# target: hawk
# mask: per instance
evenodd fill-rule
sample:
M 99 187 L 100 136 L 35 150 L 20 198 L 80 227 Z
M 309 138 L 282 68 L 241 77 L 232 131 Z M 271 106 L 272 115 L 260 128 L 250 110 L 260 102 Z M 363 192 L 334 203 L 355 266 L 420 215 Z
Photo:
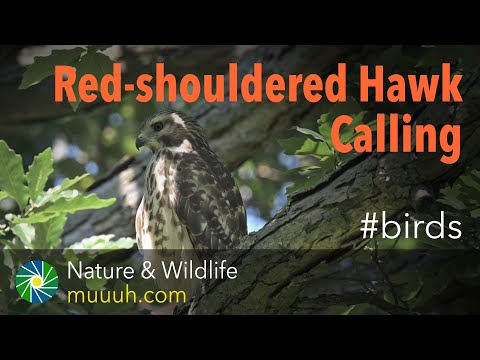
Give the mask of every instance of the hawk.
M 136 232 L 137 244 L 145 259 L 151 261 L 156 270 L 156 274 L 162 270 L 162 261 L 193 261 L 194 265 L 201 263 L 212 250 L 230 249 L 236 246 L 247 233 L 246 216 L 244 205 L 238 188 L 232 176 L 209 146 L 203 130 L 195 120 L 180 112 L 167 111 L 155 114 L 143 122 L 136 143 L 137 150 L 145 145 L 154 153 L 146 169 L 144 195 L 137 211 L 136 220 Z M 158 283 L 164 289 L 183 290 L 193 292 L 198 290 L 199 282 L 180 280 L 164 280 Z

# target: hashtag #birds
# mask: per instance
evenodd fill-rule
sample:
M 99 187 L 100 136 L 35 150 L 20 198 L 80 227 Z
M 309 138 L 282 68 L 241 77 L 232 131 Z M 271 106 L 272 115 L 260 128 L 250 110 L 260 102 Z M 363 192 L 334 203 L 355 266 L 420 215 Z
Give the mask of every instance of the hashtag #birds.
M 195 120 L 179 112 L 162 112 L 152 116 L 143 122 L 136 142 L 137 150 L 146 145 L 153 153 L 145 174 L 145 191 L 136 216 L 136 234 L 138 247 L 143 252 L 144 258 L 150 260 L 157 268 L 163 260 L 193 260 L 198 264 L 213 250 L 229 249 L 235 247 L 247 233 L 245 208 L 238 188 L 232 176 L 209 146 L 203 130 Z M 192 291 L 198 290 L 198 284 L 173 284 L 165 282 L 158 284 L 164 288 L 183 286 Z

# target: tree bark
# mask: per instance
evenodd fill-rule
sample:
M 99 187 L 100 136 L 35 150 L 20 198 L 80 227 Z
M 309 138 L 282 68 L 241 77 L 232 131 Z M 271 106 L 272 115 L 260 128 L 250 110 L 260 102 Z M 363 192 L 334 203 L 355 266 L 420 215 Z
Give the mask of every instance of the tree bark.
M 418 120 L 432 123 L 439 126 L 445 124 L 461 124 L 461 159 L 453 165 L 446 165 L 440 162 L 440 152 L 418 154 L 416 158 L 407 153 L 376 153 L 360 155 L 324 180 L 307 190 L 294 195 L 286 206 L 261 230 L 246 237 L 239 250 L 229 256 L 229 263 L 236 265 L 240 280 L 217 280 L 207 285 L 204 294 L 198 297 L 189 309 L 189 314 L 274 314 L 299 313 L 314 309 L 317 313 L 333 304 L 367 302 L 385 307 L 378 298 L 374 298 L 365 291 L 348 292 L 345 287 L 328 292 L 322 286 L 338 269 L 343 260 L 364 247 L 367 240 L 363 239 L 360 228 L 366 213 L 386 211 L 388 220 L 395 219 L 406 211 L 411 212 L 418 204 L 413 200 L 418 189 L 424 186 L 439 188 L 453 181 L 462 173 L 467 165 L 479 157 L 480 127 L 480 72 L 478 68 L 463 79 L 461 89 L 464 102 L 456 105 L 437 102 L 424 107 L 416 116 Z M 469 237 L 463 238 L 470 246 L 478 248 L 478 237 L 469 242 Z M 263 249 L 278 249 L 267 252 Z
M 191 113 L 205 129 L 211 146 L 228 168 L 233 169 L 262 149 L 279 134 L 304 118 L 318 118 L 320 114 L 320 107 L 305 100 L 302 95 L 297 102 L 285 102 L 274 104 L 265 101 L 257 103 L 236 102 L 212 103 L 200 102 L 193 109 Z M 134 236 L 134 217 L 143 193 L 144 172 L 149 156 L 143 153 L 138 156 L 126 159 L 92 187 L 91 191 L 102 197 L 114 197 L 118 200 L 113 207 L 103 210 L 81 212 L 72 216 L 67 224 L 63 238 L 65 246 L 95 234 L 110 233 L 121 236 Z M 324 76 L 335 70 L 337 62 L 364 60 L 385 47 L 379 46 L 279 46 L 261 46 L 244 54 L 239 62 L 239 78 L 252 70 L 254 62 L 262 62 L 264 77 L 275 72 L 283 75 L 316 73 Z

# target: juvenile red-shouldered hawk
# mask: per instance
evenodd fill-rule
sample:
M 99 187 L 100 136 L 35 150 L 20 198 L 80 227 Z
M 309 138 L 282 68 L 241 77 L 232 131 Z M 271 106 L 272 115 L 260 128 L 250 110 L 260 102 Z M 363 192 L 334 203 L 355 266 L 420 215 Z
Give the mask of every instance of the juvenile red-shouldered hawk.
M 157 273 L 161 271 L 162 261 L 186 261 L 193 260 L 194 264 L 199 264 L 210 250 L 230 249 L 236 246 L 247 233 L 245 208 L 238 188 L 232 176 L 209 146 L 202 128 L 195 120 L 179 112 L 162 112 L 152 116 L 143 122 L 136 143 L 137 149 L 143 146 L 150 148 L 153 155 L 147 167 L 145 177 L 145 192 L 136 216 L 136 225 L 137 243 L 146 260 L 152 261 Z M 173 282 L 164 280 L 159 282 L 160 287 L 195 292 L 199 282 L 179 281 Z

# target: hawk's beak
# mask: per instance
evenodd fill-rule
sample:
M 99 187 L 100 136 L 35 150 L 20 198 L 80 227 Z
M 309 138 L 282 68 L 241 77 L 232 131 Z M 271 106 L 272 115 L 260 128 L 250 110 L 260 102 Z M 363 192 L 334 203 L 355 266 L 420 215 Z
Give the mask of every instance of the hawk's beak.
M 136 139 L 136 143 L 135 143 L 137 150 L 140 150 L 141 147 L 145 145 L 145 142 L 143 138 L 139 137 Z

